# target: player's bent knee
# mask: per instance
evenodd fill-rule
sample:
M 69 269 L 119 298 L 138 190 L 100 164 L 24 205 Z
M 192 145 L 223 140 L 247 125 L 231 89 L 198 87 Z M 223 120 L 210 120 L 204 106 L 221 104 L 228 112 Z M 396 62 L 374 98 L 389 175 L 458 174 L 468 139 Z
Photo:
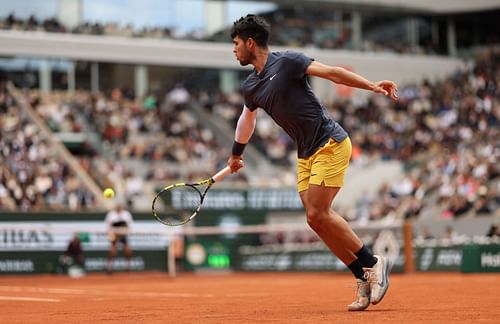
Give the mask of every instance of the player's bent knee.
M 327 222 L 327 215 L 319 210 L 320 209 L 310 208 L 312 209 L 308 209 L 306 213 L 308 225 L 313 229 L 319 228 L 320 227 Z

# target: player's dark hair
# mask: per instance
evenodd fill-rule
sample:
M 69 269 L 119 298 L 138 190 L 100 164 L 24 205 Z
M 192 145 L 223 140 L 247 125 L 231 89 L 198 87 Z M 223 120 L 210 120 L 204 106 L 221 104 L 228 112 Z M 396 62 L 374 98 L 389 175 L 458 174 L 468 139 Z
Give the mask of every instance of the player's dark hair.
M 251 38 L 256 42 L 259 47 L 267 47 L 267 43 L 269 38 L 270 30 L 270 26 L 268 22 L 262 17 L 253 14 L 249 14 L 245 17 L 242 17 L 236 21 L 235 21 L 231 30 L 231 40 L 238 36 L 245 41 Z

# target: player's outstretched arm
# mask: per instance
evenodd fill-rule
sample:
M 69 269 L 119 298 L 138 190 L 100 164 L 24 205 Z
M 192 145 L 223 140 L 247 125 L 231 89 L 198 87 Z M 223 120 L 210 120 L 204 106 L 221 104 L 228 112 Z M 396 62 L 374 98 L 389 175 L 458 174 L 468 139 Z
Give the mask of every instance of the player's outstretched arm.
M 255 129 L 256 122 L 257 110 L 252 111 L 245 106 L 238 120 L 235 132 L 235 139 L 232 150 L 232 153 L 228 161 L 228 165 L 233 173 L 237 172 L 240 169 L 244 166 L 242 156 L 244 149 L 246 145 L 249 141 Z
M 341 67 L 335 66 L 330 66 L 313 60 L 306 71 L 306 74 L 323 78 L 339 84 L 342 84 L 353 87 L 368 90 L 385 95 L 396 101 L 397 99 L 397 86 L 393 81 L 385 80 L 374 83 L 355 73 L 349 71 Z
M 248 107 L 244 106 L 241 114 L 238 120 L 235 132 L 235 141 L 244 144 L 248 143 L 255 129 L 256 123 L 257 110 L 251 111 Z

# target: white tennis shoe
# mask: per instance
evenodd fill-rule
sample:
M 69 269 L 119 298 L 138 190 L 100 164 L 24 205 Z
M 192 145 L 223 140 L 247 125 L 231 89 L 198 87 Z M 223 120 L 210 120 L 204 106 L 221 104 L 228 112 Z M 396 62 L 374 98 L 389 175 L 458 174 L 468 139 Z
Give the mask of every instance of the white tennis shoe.
M 370 284 L 368 281 L 364 281 L 360 279 L 357 279 L 357 281 L 356 300 L 352 302 L 352 303 L 348 305 L 348 310 L 351 311 L 361 311 L 367 308 L 370 304 Z
M 372 304 L 375 305 L 379 303 L 384 297 L 388 289 L 389 285 L 389 273 L 393 264 L 385 257 L 376 255 L 375 256 L 377 259 L 377 263 L 371 268 L 364 268 L 366 278 L 370 285 L 371 295 L 370 299 Z

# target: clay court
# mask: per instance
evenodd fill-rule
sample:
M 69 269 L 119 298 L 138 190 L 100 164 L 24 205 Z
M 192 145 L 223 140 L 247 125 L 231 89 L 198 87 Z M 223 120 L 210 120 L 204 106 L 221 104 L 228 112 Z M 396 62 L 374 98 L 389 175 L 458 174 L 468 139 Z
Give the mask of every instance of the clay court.
M 128 323 L 447 323 L 464 322 L 499 323 L 500 276 L 496 274 L 462 274 L 438 273 L 395 275 L 391 276 L 391 288 L 382 303 L 363 312 L 346 312 L 346 305 L 355 297 L 352 277 L 346 274 L 306 273 L 206 274 L 200 275 L 184 274 L 173 280 L 161 273 L 132 273 L 110 275 L 94 274 L 78 279 L 61 276 L 46 275 L 36 276 L 8 276 L 0 278 L 0 323 L 100 323 L 105 322 Z

